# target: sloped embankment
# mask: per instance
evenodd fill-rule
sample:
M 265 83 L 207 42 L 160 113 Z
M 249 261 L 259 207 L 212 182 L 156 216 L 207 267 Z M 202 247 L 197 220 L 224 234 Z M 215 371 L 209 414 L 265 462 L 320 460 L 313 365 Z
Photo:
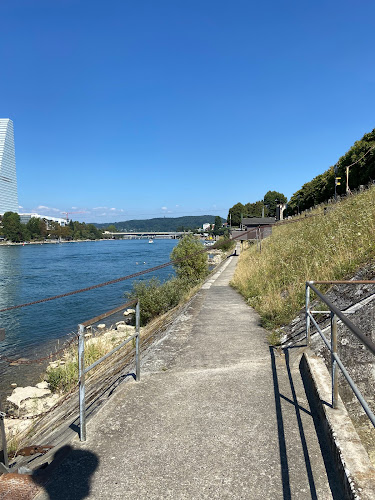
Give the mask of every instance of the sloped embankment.
M 367 191 L 349 198 L 336 205 L 330 206 L 325 214 L 323 206 L 312 213 L 313 217 L 303 218 L 298 221 L 275 226 L 270 237 L 264 240 L 261 254 L 255 245 L 241 254 L 232 284 L 260 314 L 264 325 L 269 328 L 275 328 L 290 322 L 304 304 L 305 280 L 337 280 L 350 276 L 375 257 L 375 186 Z

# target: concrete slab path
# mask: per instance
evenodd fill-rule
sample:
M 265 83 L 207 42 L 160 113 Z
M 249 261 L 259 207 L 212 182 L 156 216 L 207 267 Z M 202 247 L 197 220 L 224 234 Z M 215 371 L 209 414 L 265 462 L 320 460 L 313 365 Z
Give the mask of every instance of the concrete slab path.
M 38 499 L 204 499 L 344 499 L 318 427 L 317 433 L 298 369 L 299 352 L 283 354 L 269 348 L 266 331 L 260 327 L 258 316 L 229 284 L 237 262 L 237 257 L 230 257 L 211 280 L 205 284 L 167 333 L 142 360 L 141 381 L 122 384 L 110 400 L 88 424 L 86 443 L 74 442 L 72 452 L 57 467 Z

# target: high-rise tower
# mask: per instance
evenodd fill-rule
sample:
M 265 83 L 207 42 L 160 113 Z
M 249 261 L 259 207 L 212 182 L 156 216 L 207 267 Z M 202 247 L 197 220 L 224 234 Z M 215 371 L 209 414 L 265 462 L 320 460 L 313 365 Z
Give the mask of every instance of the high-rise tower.
M 15 154 L 14 140 L 13 123 L 11 119 L 0 119 L 0 214 L 10 211 L 18 213 L 19 208 L 18 203 Z

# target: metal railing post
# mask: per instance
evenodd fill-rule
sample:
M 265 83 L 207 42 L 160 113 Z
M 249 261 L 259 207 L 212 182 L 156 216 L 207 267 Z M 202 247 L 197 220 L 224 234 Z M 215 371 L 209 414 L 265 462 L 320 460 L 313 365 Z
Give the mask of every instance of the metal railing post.
M 136 305 L 136 381 L 140 381 L 140 357 L 139 346 L 140 326 L 140 305 L 139 300 Z
M 332 376 L 332 407 L 337 410 L 338 406 L 338 375 L 337 364 L 336 360 L 332 354 L 337 354 L 337 316 L 331 311 L 331 346 Z
M 9 468 L 8 454 L 7 449 L 7 445 L 5 429 L 4 420 L 5 415 L 6 414 L 1 411 L 1 404 L 0 407 L 0 425 L 2 442 L 3 462 L 6 468 Z
M 310 317 L 308 313 L 310 312 L 310 288 L 308 282 L 306 282 L 306 338 L 307 344 L 310 348 L 311 344 L 311 332 L 310 334 L 311 328 L 311 324 Z
M 7 448 L 6 434 L 5 431 L 4 418 L 6 415 L 1 409 L 1 398 L 0 401 L 0 430 L 2 443 L 2 447 L 0 451 L 2 450 L 4 456 L 3 459 L 3 463 L 7 469 L 9 466 Z M 5 330 L 4 328 L 0 328 L 0 341 L 4 341 L 5 339 Z
M 78 354 L 79 376 L 79 399 L 80 421 L 80 441 L 86 441 L 86 425 L 85 402 L 85 371 L 84 348 L 84 326 L 80 324 L 79 327 L 79 335 Z

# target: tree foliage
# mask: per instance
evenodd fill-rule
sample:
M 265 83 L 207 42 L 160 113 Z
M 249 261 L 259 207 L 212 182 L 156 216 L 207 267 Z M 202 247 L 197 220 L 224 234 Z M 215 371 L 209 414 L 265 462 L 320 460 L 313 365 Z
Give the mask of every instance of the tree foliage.
M 45 221 L 36 217 L 33 217 L 27 222 L 26 227 L 30 234 L 31 239 L 36 240 L 44 239 L 46 237 L 47 233 L 47 229 Z
M 76 221 L 70 221 L 69 225 L 63 226 L 56 222 L 33 217 L 25 224 L 20 223 L 20 217 L 17 213 L 11 212 L 6 212 L 2 218 L 2 233 L 7 240 L 14 242 L 19 242 L 32 240 L 41 241 L 48 239 L 63 239 L 67 240 L 76 239 L 78 240 L 87 239 L 93 240 L 102 238 L 102 231 L 97 228 L 92 224 L 81 223 Z
M 213 231 L 216 236 L 223 234 L 224 230 L 224 229 L 222 226 L 222 220 L 220 216 L 216 216 L 215 218 L 214 225 L 214 229 Z
M 21 224 L 19 215 L 14 212 L 7 212 L 3 214 L 2 220 L 3 230 L 2 230 L 4 237 L 10 241 L 15 242 L 21 242 L 28 238 L 29 234 L 25 226 Z
M 276 215 L 276 208 L 278 204 L 283 204 L 287 202 L 287 197 L 282 193 L 275 191 L 268 191 L 264 196 L 264 203 L 267 207 L 268 211 L 268 216 L 271 217 L 275 217 Z
M 346 169 L 350 164 L 349 173 L 349 190 L 357 189 L 360 185 L 364 185 L 375 180 L 375 149 L 369 150 L 375 146 L 375 128 L 372 132 L 365 134 L 361 140 L 355 142 L 348 152 L 339 159 L 337 163 L 337 177 L 340 177 L 340 184 L 337 188 L 337 195 L 344 195 L 346 192 Z M 335 187 L 335 171 L 333 165 L 331 167 L 302 186 L 291 198 L 288 205 L 288 213 L 293 214 L 298 212 L 298 205 L 301 212 L 320 203 L 326 202 L 334 197 Z M 352 165 L 359 160 L 355 165 Z
M 208 273 L 208 262 L 206 253 L 202 252 L 204 249 L 200 241 L 199 241 L 192 235 L 187 235 L 180 240 L 178 244 L 173 250 L 171 254 L 171 259 L 173 263 L 177 276 L 182 279 L 186 279 L 192 282 L 196 282 L 204 278 Z
M 244 205 L 239 202 L 229 209 L 227 221 L 229 223 L 231 222 L 232 226 L 239 226 L 243 217 L 262 217 L 263 211 L 265 217 L 272 217 L 276 216 L 276 208 L 277 202 L 282 203 L 286 203 L 287 199 L 284 194 L 276 191 L 268 191 L 265 195 L 263 200 L 259 200 L 253 203 L 247 203 Z
M 262 201 L 257 201 L 254 203 L 246 203 L 244 206 L 244 217 L 261 217 L 264 205 Z
M 228 224 L 235 227 L 240 226 L 242 217 L 243 217 L 244 211 L 244 205 L 239 202 L 229 209 L 229 211 L 227 220 Z
M 185 230 L 194 230 L 202 227 L 204 223 L 214 224 L 215 216 L 211 215 L 201 215 L 199 216 L 169 217 L 137 220 L 131 220 L 118 222 L 114 222 L 113 225 L 120 231 L 178 231 L 182 228 Z M 109 224 L 99 223 L 94 225 L 101 229 L 106 229 Z

